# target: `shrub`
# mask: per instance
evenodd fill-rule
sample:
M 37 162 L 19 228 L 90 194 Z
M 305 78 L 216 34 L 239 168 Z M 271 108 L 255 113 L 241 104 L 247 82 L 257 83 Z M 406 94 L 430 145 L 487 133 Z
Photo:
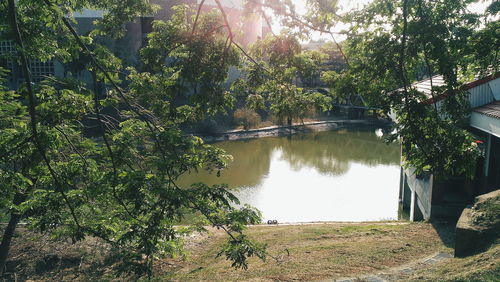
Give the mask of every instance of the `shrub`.
M 245 108 L 240 108 L 242 109 L 237 109 L 234 113 L 234 119 L 235 123 L 239 125 L 243 125 L 244 129 L 244 130 L 248 130 L 249 128 L 253 128 L 257 127 L 260 123 L 261 122 L 261 118 L 259 114 L 252 110 Z

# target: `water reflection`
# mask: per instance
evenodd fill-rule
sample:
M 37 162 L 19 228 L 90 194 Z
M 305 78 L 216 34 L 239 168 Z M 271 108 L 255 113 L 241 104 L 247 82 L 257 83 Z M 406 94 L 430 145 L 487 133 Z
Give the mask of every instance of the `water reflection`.
M 397 199 L 399 178 L 399 145 L 386 145 L 375 133 L 375 129 L 351 131 L 346 130 L 303 134 L 286 137 L 265 138 L 242 141 L 228 141 L 215 144 L 234 156 L 234 160 L 220 177 L 206 173 L 192 174 L 182 178 L 180 182 L 185 185 L 196 182 L 204 182 L 208 184 L 225 183 L 238 190 L 237 194 L 242 202 L 251 204 L 262 211 L 265 219 L 276 219 L 281 222 L 320 221 L 353 221 L 391 219 L 397 219 L 398 203 Z
M 289 162 L 293 168 L 298 170 L 304 167 L 314 167 L 322 174 L 341 175 L 345 173 L 349 170 L 349 164 L 353 162 L 358 162 L 370 166 L 385 164 L 399 165 L 399 151 L 396 146 L 389 146 L 380 140 L 373 131 L 351 131 L 344 130 L 340 131 L 323 132 L 294 136 L 291 140 L 285 139 L 282 144 L 283 158 Z

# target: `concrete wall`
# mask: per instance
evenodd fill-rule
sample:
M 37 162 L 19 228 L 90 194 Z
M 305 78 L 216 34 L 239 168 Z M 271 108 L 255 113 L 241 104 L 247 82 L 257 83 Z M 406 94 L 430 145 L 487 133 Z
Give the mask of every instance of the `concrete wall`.
M 403 204 L 403 208 L 410 210 L 410 221 L 423 220 L 427 220 L 431 218 L 432 204 L 432 196 L 433 176 L 430 174 L 419 175 L 415 174 L 415 169 L 410 168 L 403 170 L 403 181 L 401 181 L 400 194 L 400 200 Z

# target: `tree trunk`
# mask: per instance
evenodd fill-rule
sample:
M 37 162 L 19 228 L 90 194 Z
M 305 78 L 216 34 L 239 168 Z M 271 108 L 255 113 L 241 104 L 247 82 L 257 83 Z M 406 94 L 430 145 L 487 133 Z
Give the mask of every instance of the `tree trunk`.
M 13 237 L 16 227 L 19 222 L 21 218 L 21 215 L 15 212 L 11 213 L 11 217 L 7 226 L 4 232 L 0 246 L 0 275 L 4 273 L 5 272 L 6 264 L 7 259 L 10 248 L 11 241 Z
M 290 128 L 292 125 L 292 118 L 290 117 L 287 118 L 287 123 Z
M 11 212 L 11 216 L 8 224 L 4 232 L 0 246 L 0 276 L 5 272 L 6 264 L 7 259 L 10 248 L 11 242 L 17 226 L 22 217 L 22 214 L 13 209 Z M 18 206 L 25 201 L 26 201 L 28 193 L 33 189 L 33 184 L 23 193 L 16 193 L 12 203 L 16 206 Z

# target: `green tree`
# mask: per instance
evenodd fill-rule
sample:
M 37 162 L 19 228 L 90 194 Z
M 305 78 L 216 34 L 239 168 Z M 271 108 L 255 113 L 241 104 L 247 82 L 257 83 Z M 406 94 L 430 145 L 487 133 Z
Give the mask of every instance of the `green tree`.
M 468 12 L 467 7 L 472 1 L 406 1 L 375 1 L 363 9 L 346 16 L 346 19 L 354 21 L 358 29 L 348 41 L 348 52 L 351 64 L 350 75 L 357 85 L 362 85 L 358 91 L 369 96 L 371 101 L 383 106 L 388 111 L 393 110 L 397 116 L 396 133 L 393 137 L 403 139 L 403 155 L 407 165 L 415 167 L 419 171 L 428 170 L 440 177 L 446 177 L 454 175 L 472 175 L 478 151 L 473 142 L 473 137 L 464 127 L 469 107 L 465 91 L 461 90 L 461 84 L 470 77 L 471 61 L 467 59 L 479 46 L 471 40 L 480 32 L 483 16 Z M 429 96 L 414 89 L 410 84 L 418 79 L 422 68 L 430 78 L 437 73 L 442 74 L 446 83 L 443 88 L 433 87 Z M 483 45 L 483 52 L 496 54 L 496 47 L 490 39 L 490 44 Z M 423 101 L 436 101 L 437 96 L 447 93 L 447 97 L 439 108 L 432 102 Z M 483 63 L 483 67 L 475 68 L 474 72 L 487 69 Z M 492 60 L 490 66 L 499 64 Z
M 304 15 L 298 15 L 289 0 L 270 3 L 265 1 L 263 5 L 274 10 L 288 26 L 330 34 L 335 44 L 335 27 L 340 23 L 349 24 L 344 33 L 348 38 L 341 46 L 337 44 L 346 61 L 347 70 L 342 72 L 330 72 L 323 74 L 323 80 L 339 95 L 361 94 L 370 105 L 384 109 L 386 113 L 394 112 L 397 117 L 393 139 L 403 138 L 403 155 L 407 165 L 415 167 L 417 171 L 428 170 L 441 177 L 453 175 L 470 175 L 473 171 L 478 152 L 473 143 L 473 137 L 464 128 L 464 120 L 469 110 L 465 92 L 461 88 L 462 83 L 478 74 L 485 75 L 498 73 L 498 21 L 491 21 L 498 13 L 498 3 L 494 1 L 483 15 L 468 11 L 468 5 L 479 1 L 460 0 L 441 0 L 437 1 L 419 0 L 403 0 L 399 1 L 377 0 L 362 8 L 340 15 L 336 1 L 328 2 L 316 0 L 308 0 L 309 11 Z M 423 73 L 429 76 L 439 73 L 443 75 L 447 86 L 441 88 L 433 87 L 430 97 L 414 89 L 410 84 L 422 77 Z M 443 102 L 443 107 L 437 108 L 432 102 L 424 103 L 444 93 L 448 96 Z
M 120 271 L 151 275 L 154 257 L 182 254 L 182 237 L 194 230 L 202 231 L 206 223 L 227 231 L 229 239 L 220 254 L 233 261 L 233 266 L 246 268 L 248 256 L 266 257 L 265 246 L 251 241 L 242 233 L 246 225 L 260 222 L 260 212 L 250 207 L 235 208 L 239 200 L 223 185 L 208 186 L 201 183 L 188 187 L 178 187 L 177 178 L 184 173 L 204 169 L 220 172 L 224 168 L 229 157 L 221 150 L 206 144 L 198 137 L 184 134 L 179 126 L 220 111 L 233 100 L 222 87 L 229 66 L 238 63 L 238 54 L 233 44 L 226 44 L 230 31 L 213 28 L 221 25 L 221 14 L 214 13 L 199 15 L 184 6 L 177 8 L 177 13 L 170 22 L 156 22 L 147 47 L 141 53 L 144 64 L 142 69 L 123 68 L 120 61 L 103 46 L 93 43 L 98 36 L 117 37 L 123 35 L 122 25 L 142 14 L 152 13 L 155 8 L 146 1 L 20 1 L 10 0 L 0 4 L 1 40 L 14 40 L 16 50 L 4 56 L 18 63 L 23 70 L 25 82 L 19 89 L 9 90 L 4 87 L 6 71 L 1 68 L 0 107 L 0 179 L 0 209 L 10 215 L 9 223 L 3 234 L 0 250 L 0 272 L 4 271 L 5 262 L 16 225 L 22 219 L 36 230 L 77 241 L 89 236 L 101 238 L 113 246 L 124 262 Z M 80 82 L 71 77 L 50 77 L 38 83 L 31 78 L 29 61 L 57 60 L 66 64 L 83 62 L 95 81 L 110 88 L 103 100 L 98 89 L 88 89 Z M 85 8 L 106 10 L 104 17 L 96 23 L 96 29 L 87 36 L 78 35 L 73 27 L 73 13 Z M 205 219 L 188 227 L 177 226 L 187 214 L 202 214 Z M 85 129 L 92 120 L 97 127 L 97 136 L 90 136 Z M 185 102 L 178 97 L 188 97 Z
M 286 120 L 287 124 L 291 125 L 294 118 L 303 119 L 307 113 L 315 110 L 324 111 L 331 109 L 331 97 L 309 90 L 297 86 L 298 77 L 307 78 L 313 76 L 317 70 L 317 64 L 321 59 L 320 54 L 310 53 L 301 53 L 301 48 L 298 40 L 289 34 L 283 34 L 278 36 L 268 37 L 252 46 L 249 58 L 243 64 L 242 70 L 244 77 L 236 81 L 232 87 L 234 91 L 247 97 L 247 107 L 257 111 L 264 108 L 281 120 Z

